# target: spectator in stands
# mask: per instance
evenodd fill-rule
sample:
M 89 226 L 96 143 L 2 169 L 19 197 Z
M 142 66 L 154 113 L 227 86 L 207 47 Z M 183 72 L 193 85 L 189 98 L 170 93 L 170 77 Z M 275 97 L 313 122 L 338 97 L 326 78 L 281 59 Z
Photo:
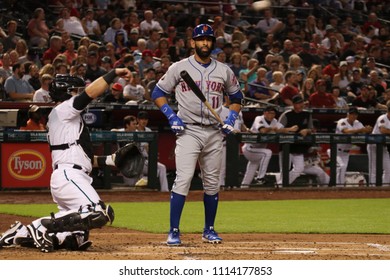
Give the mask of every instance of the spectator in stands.
M 66 57 L 66 62 L 69 66 L 72 65 L 74 60 L 76 60 L 78 54 L 75 51 L 75 47 L 74 42 L 72 39 L 68 39 L 65 43 L 66 49 L 63 53 Z
M 126 99 L 123 96 L 123 86 L 119 83 L 114 83 L 111 88 L 111 90 L 102 100 L 102 102 L 107 103 L 115 103 L 124 104 L 126 103 Z
M 85 79 L 90 81 L 91 82 L 95 81 L 98 78 L 102 76 L 107 73 L 103 68 L 98 65 L 98 60 L 97 53 L 93 51 L 92 51 L 88 53 L 87 62 L 87 67 L 85 75 Z
M 101 30 L 100 25 L 94 18 L 94 10 L 90 8 L 86 11 L 86 15 L 82 18 L 81 23 L 83 28 L 85 32 L 88 37 L 94 40 L 101 40 L 101 36 L 102 34 Z
M 52 63 L 56 56 L 60 53 L 62 45 L 62 38 L 58 36 L 55 35 L 50 38 L 49 48 L 44 52 L 42 59 L 43 65 L 50 63 Z
M 160 30 L 154 29 L 153 29 L 149 31 L 148 38 L 146 42 L 146 48 L 150 50 L 154 53 L 158 47 L 159 45 L 159 41 L 161 36 L 160 34 Z M 168 46 L 167 47 L 168 49 Z
M 321 37 L 322 37 L 322 35 L 321 31 L 317 28 L 316 23 L 316 19 L 314 15 L 310 15 L 306 18 L 304 30 L 305 34 L 305 39 L 306 41 L 310 41 L 313 39 L 313 35 L 316 34 Z
M 137 42 L 137 49 L 133 51 L 133 55 L 134 55 L 136 61 L 140 60 L 142 58 L 142 54 L 146 49 L 146 40 L 143 38 L 139 38 Z
M 339 60 L 338 56 L 333 54 L 329 58 L 329 64 L 328 64 L 323 68 L 322 73 L 323 76 L 322 77 L 328 84 L 328 82 L 331 84 L 333 80 L 335 74 L 339 73 Z
M 4 87 L 6 92 L 9 98 L 13 101 L 32 101 L 34 93 L 35 92 L 33 88 L 28 82 L 23 80 L 22 78 L 24 74 L 24 67 L 21 66 L 21 64 L 17 63 L 12 66 L 13 75 L 6 79 Z
M 259 67 L 259 62 L 257 59 L 253 58 L 252 58 L 248 60 L 248 61 L 245 69 L 241 70 L 239 73 L 239 79 L 242 80 L 242 84 L 241 88 L 245 93 L 249 90 L 248 83 L 250 83 L 256 80 L 257 78 L 257 71 Z
M 41 80 L 41 86 L 34 94 L 33 98 L 33 102 L 49 103 L 53 101 L 52 100 L 49 94 L 49 86 L 50 84 L 53 80 L 53 76 L 52 76 L 49 74 L 43 74 Z
M 332 86 L 337 86 L 340 90 L 344 96 L 347 95 L 347 88 L 350 83 L 352 79 L 348 71 L 348 63 L 345 61 L 341 61 L 339 65 L 339 73 L 336 73 L 333 78 L 332 82 Z
M 262 143 L 262 144 L 245 143 L 241 150 L 244 156 L 248 161 L 244 177 L 241 183 L 241 188 L 248 188 L 252 182 L 256 172 L 258 169 L 258 174 L 256 180 L 258 184 L 263 185 L 266 183 L 265 176 L 272 154 L 271 149 L 267 148 L 267 144 Z M 298 128 L 296 125 L 288 128 L 286 128 L 275 118 L 277 111 L 275 106 L 267 106 L 264 110 L 263 116 L 257 116 L 254 120 L 250 130 L 251 133 L 271 134 L 278 133 L 296 132 Z
M 257 29 L 266 34 L 276 34 L 283 30 L 285 26 L 285 24 L 273 16 L 272 10 L 271 9 L 267 9 L 263 11 L 264 17 L 263 19 L 259 20 L 255 27 Z
M 379 30 L 382 26 L 381 22 L 379 21 L 376 13 L 375 12 L 371 12 L 368 16 L 368 18 L 366 22 L 365 22 L 361 28 L 362 33 L 366 35 L 367 35 L 370 29 L 370 27 L 372 27 Z
M 373 89 L 372 86 L 364 84 L 361 88 L 361 90 L 360 95 L 355 98 L 352 102 L 352 105 L 359 108 L 372 109 L 387 109 L 387 106 L 382 104 L 378 103 L 375 97 L 370 96 L 370 90 Z
M 303 65 L 306 69 L 310 69 L 313 64 L 319 64 L 320 62 L 317 56 L 314 54 L 313 53 L 309 42 L 303 42 L 302 45 L 302 49 L 298 54 L 298 55 L 301 59 Z
M 231 68 L 237 79 L 238 77 L 239 79 L 239 72 L 244 69 L 241 63 L 241 53 L 239 52 L 234 52 L 231 56 L 229 67 Z
M 133 76 L 127 85 L 125 85 L 124 90 L 124 97 L 126 101 L 131 101 L 140 102 L 144 100 L 145 100 L 145 88 L 141 83 L 140 75 L 136 72 L 133 72 Z
M 267 101 L 267 100 L 272 98 L 274 93 L 273 90 L 271 94 L 268 88 L 269 83 L 265 76 L 266 72 L 267 74 L 267 69 L 260 67 L 257 71 L 257 76 L 256 80 L 248 84 L 248 97 L 261 101 Z
M 160 162 L 157 162 L 157 176 L 159 179 L 160 187 L 160 191 L 163 192 L 169 192 L 167 176 L 166 166 Z M 138 124 L 137 127 L 137 131 L 142 132 L 151 132 L 152 130 L 148 127 L 147 127 L 149 119 L 148 113 L 145 111 L 139 111 L 137 115 L 137 120 Z M 142 153 L 145 159 L 145 163 L 143 171 L 143 175 L 146 176 L 148 175 L 148 165 L 149 147 L 149 143 L 147 142 L 141 142 L 140 145 Z
M 154 52 L 154 57 L 156 57 L 161 58 L 163 54 L 164 55 L 169 55 L 169 42 L 167 38 L 163 38 L 159 39 L 158 45 Z
M 135 63 L 142 80 L 144 77 L 144 71 L 147 69 L 153 68 L 153 66 L 155 62 L 153 58 L 153 52 L 147 49 L 142 52 L 142 58 L 139 60 L 135 62 Z
M 324 80 L 320 79 L 316 81 L 316 89 L 317 91 L 312 94 L 309 98 L 309 106 L 313 108 L 335 108 L 336 106 L 335 100 L 333 99 L 332 95 L 326 92 L 326 83 Z
M 11 20 L 7 22 L 7 28 L 6 37 L 4 38 L 2 38 L 3 48 L 4 48 L 4 52 L 8 52 L 7 51 L 15 48 L 16 47 L 16 43 L 21 37 L 16 34 L 18 25 L 16 21 L 15 20 Z
M 292 41 L 289 39 L 285 39 L 283 43 L 283 49 L 280 54 L 283 58 L 285 62 L 289 61 L 290 56 L 294 54 L 294 49 Z
M 139 20 L 138 15 L 136 12 L 132 11 L 123 19 L 123 29 L 129 34 L 131 34 L 131 31 L 135 31 L 135 30 L 139 33 L 138 29 L 139 27 Z M 130 38 L 129 39 L 130 41 Z
M 315 87 L 314 85 L 315 83 L 313 79 L 308 77 L 304 80 L 301 90 L 300 88 L 300 93 L 302 96 L 305 102 L 305 104 L 308 104 L 309 100 L 309 98 L 315 91 Z
M 3 84 L 8 77 L 12 76 L 12 67 L 11 63 L 10 56 L 8 53 L 4 53 L 1 58 L 1 62 L 2 66 L 0 68 L 0 83 Z
M 148 37 L 150 33 L 150 30 L 158 30 L 163 31 L 163 30 L 159 22 L 153 19 L 154 18 L 154 14 L 152 10 L 145 10 L 144 13 L 144 20 L 140 22 L 139 29 L 141 36 Z
M 353 100 L 354 99 L 358 96 L 360 95 L 362 87 L 363 87 L 364 83 L 361 77 L 361 70 L 359 69 L 354 69 L 352 72 L 352 80 L 347 87 L 347 94 L 349 98 Z
M 41 87 L 41 83 L 39 77 L 39 68 L 36 64 L 32 63 L 26 63 L 22 65 L 28 65 L 28 69 L 25 68 L 25 73 L 26 73 L 23 77 L 24 80 L 28 81 L 30 85 L 35 89 L 33 90 L 37 90 Z
M 127 42 L 128 41 L 128 37 L 126 31 L 122 28 L 122 24 L 120 19 L 116 17 L 112 19 L 110 23 L 110 27 L 108 28 L 107 29 L 104 34 L 104 41 L 106 42 L 110 42 L 114 44 L 115 44 L 115 37 L 118 31 L 119 31 L 123 32 L 124 40 L 125 41 Z
M 29 22 L 27 26 L 27 30 L 29 38 L 29 42 L 31 46 L 36 46 L 41 48 L 46 47 L 48 45 L 50 29 L 49 28 L 46 24 L 45 19 L 45 12 L 43 8 L 36 8 L 33 14 L 33 17 Z
M 284 111 L 279 118 L 279 122 L 285 127 L 293 127 L 298 126 L 298 129 L 295 128 L 296 134 L 304 137 L 312 133 L 313 125 L 312 117 L 310 113 L 304 110 L 304 101 L 301 95 L 297 94 L 292 98 L 291 103 L 293 104 L 293 108 L 290 110 Z M 304 169 L 304 154 L 308 152 L 308 151 L 312 144 L 304 144 L 298 143 L 296 144 L 290 144 L 290 153 L 288 159 L 283 158 L 283 154 L 281 151 L 279 154 L 279 161 L 281 173 L 280 172 L 280 177 L 277 178 L 277 185 L 281 187 L 283 175 L 283 162 L 287 161 L 292 164 L 292 169 L 289 169 L 289 179 L 288 181 L 290 185 L 300 176 Z
M 18 62 L 22 64 L 27 61 L 28 61 L 27 52 L 28 54 L 28 47 L 26 41 L 23 39 L 19 39 L 16 44 L 15 49 L 18 54 L 19 57 Z
M 70 34 L 72 35 L 73 34 L 81 36 L 86 36 L 86 32 L 84 31 L 83 27 L 79 18 L 75 16 L 71 16 L 69 8 L 65 7 L 61 9 L 60 18 L 62 18 L 64 22 L 64 30 Z
M 119 54 L 123 51 L 121 50 L 126 50 L 127 53 L 129 49 L 128 48 L 127 42 L 125 36 L 125 32 L 121 30 L 120 30 L 116 32 L 114 41 L 115 53 L 118 54 Z
M 18 62 L 19 60 L 19 56 L 16 50 L 14 49 L 10 51 L 9 52 L 11 61 L 11 65 L 14 65 L 16 63 L 20 63 Z
M 387 88 L 383 94 L 381 95 L 383 96 L 378 96 L 377 99 L 378 103 L 385 105 L 390 104 L 389 102 L 390 100 L 390 88 Z
M 39 106 L 35 105 L 31 105 L 28 111 L 28 118 L 26 126 L 24 126 L 20 127 L 20 130 L 27 131 L 46 131 L 45 125 L 42 121 L 42 114 L 41 109 Z
M 109 56 L 105 56 L 101 59 L 101 63 L 100 65 L 105 71 L 110 72 L 108 71 L 112 70 L 112 62 L 110 57 Z
M 382 96 L 382 95 L 385 90 L 384 85 L 383 87 L 382 82 L 380 78 L 380 74 L 375 70 L 371 70 L 369 74 L 369 78 L 370 82 L 369 85 L 370 85 L 376 90 L 377 96 Z
M 296 72 L 294 71 L 287 71 L 285 74 L 284 78 L 286 85 L 281 89 L 280 94 L 280 100 L 281 106 L 292 106 L 293 104 L 292 100 L 294 96 L 299 95 L 299 90 L 296 86 Z
M 331 93 L 332 96 L 335 102 L 336 106 L 335 108 L 346 109 L 349 107 L 346 101 L 347 100 L 342 97 L 340 97 L 340 88 L 337 86 L 332 86 Z

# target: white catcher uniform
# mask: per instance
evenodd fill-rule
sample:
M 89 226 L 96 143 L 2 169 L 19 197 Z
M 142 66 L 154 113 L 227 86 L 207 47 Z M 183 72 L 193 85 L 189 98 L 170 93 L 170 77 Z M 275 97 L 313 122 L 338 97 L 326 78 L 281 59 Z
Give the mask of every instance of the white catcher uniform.
M 228 96 L 237 93 L 240 89 L 236 77 L 232 71 L 228 66 L 213 59 L 208 67 L 201 66 L 195 59 L 193 55 L 171 65 L 167 72 L 159 81 L 156 86 L 165 93 L 170 94 L 175 88 L 175 96 L 178 103 L 178 117 L 186 124 L 186 128 L 183 132 L 177 136 L 175 152 L 176 162 L 176 178 L 172 190 L 176 193 L 186 196 L 190 188 L 191 181 L 198 161 L 199 163 L 203 184 L 205 191 L 208 195 L 213 195 L 219 192 L 219 179 L 223 137 L 218 127 L 218 122 L 212 114 L 202 102 L 196 96 L 182 79 L 180 75 L 181 71 L 186 70 L 198 86 L 205 96 L 208 101 L 218 114 L 221 114 L 224 99 L 223 95 L 224 91 Z
M 369 184 L 373 186 L 376 184 L 376 144 L 367 144 L 367 148 L 369 164 Z M 386 145 L 383 150 L 383 172 L 382 185 L 386 185 L 390 184 L 390 157 Z M 379 116 L 373 129 L 372 134 L 382 134 L 380 130 L 381 127 L 388 129 L 390 129 L 390 124 L 389 113 Z
M 220 181 L 220 186 L 225 186 L 226 168 L 226 142 L 224 139 L 223 144 L 221 160 Z M 239 116 L 234 125 L 234 129 L 237 131 L 241 131 L 241 128 L 244 123 L 243 118 L 242 112 L 240 110 Z M 221 119 L 223 120 L 227 119 L 227 118 L 229 114 L 229 108 L 223 106 L 220 115 Z
M 254 177 L 257 169 L 258 171 L 258 178 L 261 179 L 265 176 L 270 160 L 272 156 L 272 150 L 268 149 L 266 143 L 245 143 L 242 148 L 243 153 L 245 157 L 248 161 L 245 174 L 243 179 L 241 185 L 244 186 L 250 185 Z M 259 130 L 263 127 L 274 127 L 278 129 L 285 127 L 275 118 L 269 123 L 265 118 L 264 115 L 256 117 L 250 129 L 252 133 L 259 133 Z
M 349 160 L 349 153 L 353 144 L 338 144 L 337 147 L 337 159 L 336 157 L 337 163 L 336 184 L 341 186 L 345 185 L 346 175 L 346 171 L 348 166 Z M 342 118 L 337 122 L 335 134 L 343 134 L 346 129 L 350 130 L 354 130 L 364 128 L 364 126 L 359 120 L 355 120 L 352 125 L 348 122 L 348 118 Z M 328 150 L 328 154 L 330 157 L 330 150 Z

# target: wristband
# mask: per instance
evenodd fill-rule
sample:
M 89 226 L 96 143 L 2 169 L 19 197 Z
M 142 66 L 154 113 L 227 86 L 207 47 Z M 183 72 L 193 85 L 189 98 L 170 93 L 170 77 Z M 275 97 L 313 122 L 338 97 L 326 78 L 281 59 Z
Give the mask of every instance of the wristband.
M 116 74 L 115 69 L 113 69 L 110 71 L 104 75 L 103 74 L 103 79 L 105 80 L 108 85 L 110 85 L 115 79 L 117 75 Z
M 173 111 L 171 107 L 167 104 L 163 104 L 165 105 L 162 105 L 160 109 L 164 114 L 167 118 L 168 120 L 175 116 L 176 115 Z

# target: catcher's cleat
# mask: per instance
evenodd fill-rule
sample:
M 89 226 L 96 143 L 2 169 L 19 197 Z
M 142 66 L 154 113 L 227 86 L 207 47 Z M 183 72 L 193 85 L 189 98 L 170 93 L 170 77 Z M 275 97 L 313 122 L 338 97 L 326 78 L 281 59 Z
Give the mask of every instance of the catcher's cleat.
M 33 224 L 31 224 L 27 226 L 27 228 L 30 234 L 34 241 L 36 247 L 40 249 L 41 251 L 46 253 L 48 252 L 52 252 L 54 249 L 54 245 L 53 238 L 46 233 L 43 233 L 36 229 Z
M 202 237 L 202 240 L 205 242 L 212 243 L 217 244 L 215 243 L 220 243 L 222 242 L 222 238 L 219 237 L 217 232 L 215 231 L 213 227 L 208 228 L 210 229 L 204 229 Z
M 169 246 L 177 246 L 181 245 L 180 234 L 180 233 L 179 229 L 175 228 L 171 230 L 170 229 L 168 236 L 168 238 L 166 244 Z
M 21 222 L 17 221 L 15 221 L 15 223 L 11 225 L 9 229 L 2 234 L 0 238 L 0 247 L 3 247 L 15 245 L 14 241 L 16 233 L 24 227 L 25 227 Z

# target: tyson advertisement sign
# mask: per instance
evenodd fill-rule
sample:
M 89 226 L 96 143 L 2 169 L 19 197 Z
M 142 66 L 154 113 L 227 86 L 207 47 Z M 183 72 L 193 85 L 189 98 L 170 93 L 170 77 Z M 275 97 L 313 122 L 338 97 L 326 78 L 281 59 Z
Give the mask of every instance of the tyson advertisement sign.
M 50 177 L 52 169 L 51 166 L 51 159 L 48 143 L 32 143 L 34 144 L 26 143 L 21 144 L 7 143 L 1 144 L 2 150 L 2 177 L 1 179 L 3 188 L 36 188 L 49 187 Z

